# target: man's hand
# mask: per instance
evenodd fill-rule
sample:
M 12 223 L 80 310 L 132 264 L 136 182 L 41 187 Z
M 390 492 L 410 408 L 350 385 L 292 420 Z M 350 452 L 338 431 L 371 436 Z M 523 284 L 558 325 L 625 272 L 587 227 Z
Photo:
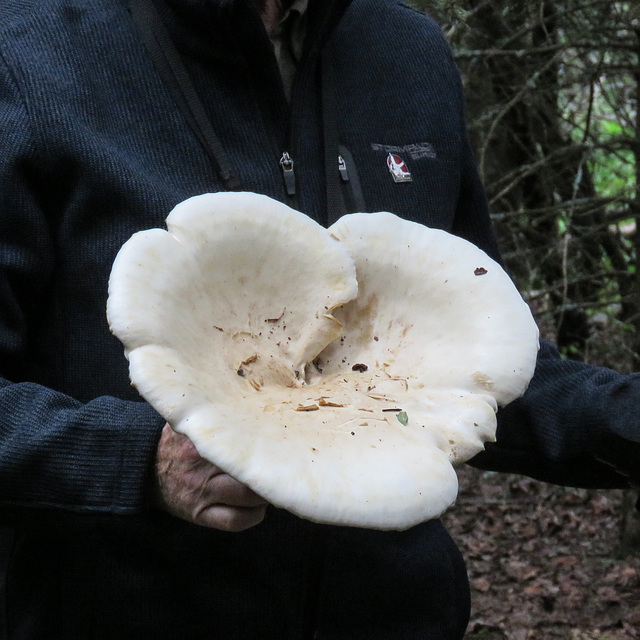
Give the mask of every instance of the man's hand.
M 240 483 L 211 463 L 200 457 L 191 441 L 186 436 L 176 433 L 167 423 L 163 430 L 157 452 L 157 487 L 155 504 L 160 508 L 178 517 L 196 524 L 232 532 L 242 531 L 260 523 L 265 515 L 267 502 L 247 487 Z

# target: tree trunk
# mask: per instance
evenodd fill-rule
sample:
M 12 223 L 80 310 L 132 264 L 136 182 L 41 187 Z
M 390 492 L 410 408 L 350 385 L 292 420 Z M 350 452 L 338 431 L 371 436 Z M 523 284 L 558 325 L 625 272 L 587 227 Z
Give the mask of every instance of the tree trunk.
M 626 557 L 631 555 L 640 556 L 640 497 L 637 491 L 633 490 L 628 490 L 624 492 L 621 519 L 621 523 L 620 542 L 617 551 L 618 557 Z

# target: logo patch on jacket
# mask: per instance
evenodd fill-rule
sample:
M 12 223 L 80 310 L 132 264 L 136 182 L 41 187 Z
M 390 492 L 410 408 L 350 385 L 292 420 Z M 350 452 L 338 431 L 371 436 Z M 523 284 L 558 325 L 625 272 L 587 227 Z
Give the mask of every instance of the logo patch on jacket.
M 436 159 L 437 155 L 433 145 L 427 142 L 420 142 L 401 146 L 397 145 L 389 145 L 377 143 L 372 143 L 371 147 L 373 151 L 384 152 L 390 154 L 395 154 L 403 156 L 409 156 L 413 160 L 417 160 L 425 158 L 432 159 Z
M 411 174 L 404 160 L 398 155 L 391 153 L 389 153 L 387 157 L 387 166 L 395 183 L 411 182 L 412 178 Z

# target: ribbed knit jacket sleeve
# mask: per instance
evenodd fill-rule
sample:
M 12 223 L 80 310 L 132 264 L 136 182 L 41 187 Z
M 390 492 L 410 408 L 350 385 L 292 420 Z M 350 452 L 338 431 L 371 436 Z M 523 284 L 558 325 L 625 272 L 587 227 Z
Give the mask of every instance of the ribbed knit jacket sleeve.
M 146 403 L 126 401 L 103 396 L 84 404 L 41 385 L 15 379 L 15 371 L 24 370 L 23 363 L 32 357 L 30 335 L 39 317 L 39 306 L 47 296 L 49 279 L 55 268 L 52 233 L 44 209 L 52 203 L 42 202 L 42 182 L 47 180 L 36 143 L 30 130 L 28 112 L 23 104 L 16 84 L 0 58 L 0 375 L 0 482 L 0 507 L 59 508 L 72 511 L 117 514 L 137 513 L 145 508 L 146 489 L 151 477 L 156 447 L 163 421 Z
M 561 359 L 556 349 L 548 343 L 542 343 L 535 374 L 525 395 L 499 411 L 497 443 L 487 445 L 486 451 L 472 460 L 473 465 L 487 469 L 524 474 L 547 482 L 585 487 L 620 488 L 640 485 L 640 374 L 623 375 L 612 370 Z

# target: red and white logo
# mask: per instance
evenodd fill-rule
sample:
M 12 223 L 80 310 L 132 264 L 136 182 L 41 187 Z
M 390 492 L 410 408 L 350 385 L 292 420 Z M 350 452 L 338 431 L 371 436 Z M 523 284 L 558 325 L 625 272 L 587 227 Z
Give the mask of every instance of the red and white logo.
M 411 182 L 412 178 L 411 174 L 404 160 L 399 156 L 390 152 L 387 157 L 387 166 L 393 178 L 394 182 L 400 183 L 403 182 Z

